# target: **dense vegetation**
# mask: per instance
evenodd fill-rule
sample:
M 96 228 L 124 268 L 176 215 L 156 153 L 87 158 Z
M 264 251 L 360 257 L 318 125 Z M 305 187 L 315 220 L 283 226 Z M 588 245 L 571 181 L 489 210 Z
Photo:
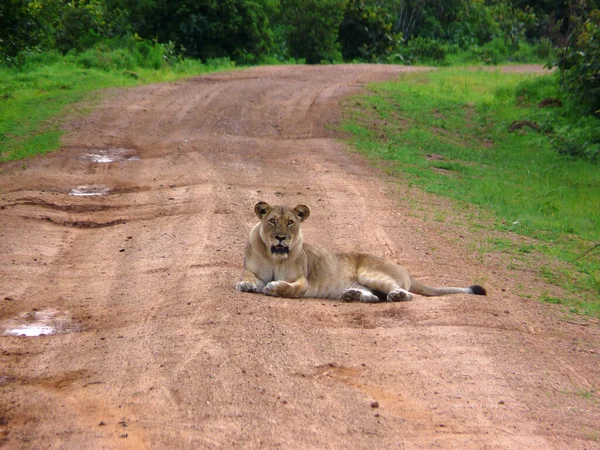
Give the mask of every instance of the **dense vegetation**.
M 181 62 L 183 58 L 197 58 L 205 62 L 217 58 L 226 58 L 237 64 L 292 62 L 314 63 L 352 61 L 447 65 L 465 63 L 541 62 L 556 67 L 560 77 L 560 88 L 567 94 L 568 108 L 574 120 L 561 130 L 554 142 L 560 152 L 593 160 L 600 158 L 600 127 L 589 127 L 589 120 L 575 117 L 600 115 L 600 0 L 242 0 L 5 0 L 0 3 L 0 64 L 22 71 L 42 54 L 50 51 L 54 59 L 66 56 L 68 61 L 84 68 L 125 69 L 140 67 L 159 69 L 167 65 Z
M 5 61 L 13 60 L 22 52 L 56 49 L 63 53 L 86 50 L 107 39 L 137 36 L 145 40 L 172 45 L 184 55 L 204 59 L 226 56 L 238 62 L 251 63 L 271 57 L 282 60 L 294 57 L 313 63 L 354 59 L 373 61 L 444 61 L 447 55 L 470 49 L 483 62 L 495 62 L 509 58 L 522 58 L 518 51 L 522 45 L 534 45 L 541 58 L 549 57 L 553 46 L 566 47 L 572 42 L 577 49 L 587 46 L 597 29 L 598 18 L 592 12 L 600 7 L 600 0 L 261 0 L 74 0 L 4 0 L 0 5 L 0 57 Z

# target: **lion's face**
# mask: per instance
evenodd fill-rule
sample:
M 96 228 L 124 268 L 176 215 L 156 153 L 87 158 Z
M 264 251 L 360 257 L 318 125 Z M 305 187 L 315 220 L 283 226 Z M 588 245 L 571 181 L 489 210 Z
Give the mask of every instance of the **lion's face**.
M 300 230 L 300 225 L 310 215 L 310 209 L 305 205 L 298 205 L 294 209 L 284 206 L 271 206 L 262 201 L 255 204 L 254 211 L 261 221 L 260 235 L 268 250 L 271 257 L 277 260 L 283 260 L 287 258 L 291 249 L 296 245 L 301 235 Z

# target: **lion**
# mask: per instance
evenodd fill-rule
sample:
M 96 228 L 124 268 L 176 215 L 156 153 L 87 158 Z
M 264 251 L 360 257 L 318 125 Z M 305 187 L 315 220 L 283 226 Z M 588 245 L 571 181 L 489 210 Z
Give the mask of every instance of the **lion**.
M 333 253 L 325 249 L 304 242 L 300 225 L 310 216 L 310 208 L 303 204 L 293 208 L 286 206 L 272 206 L 261 200 L 254 205 L 254 211 L 260 220 L 251 230 L 246 248 L 242 276 L 236 287 L 237 291 L 262 293 L 271 296 L 294 298 L 302 297 L 336 299 L 371 303 L 387 301 L 394 302 L 413 300 L 413 293 L 425 296 L 439 296 L 449 294 L 467 294 L 486 295 L 486 290 L 477 284 L 466 288 L 452 287 L 430 287 L 414 279 L 404 267 L 383 258 L 368 254 L 356 253 Z

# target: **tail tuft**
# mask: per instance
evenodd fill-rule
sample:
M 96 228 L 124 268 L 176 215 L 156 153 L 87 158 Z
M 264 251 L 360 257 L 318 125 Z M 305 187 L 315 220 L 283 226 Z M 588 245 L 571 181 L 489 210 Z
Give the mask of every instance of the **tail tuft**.
M 483 287 L 479 285 L 474 285 L 469 288 L 471 294 L 480 295 L 487 295 L 486 289 Z

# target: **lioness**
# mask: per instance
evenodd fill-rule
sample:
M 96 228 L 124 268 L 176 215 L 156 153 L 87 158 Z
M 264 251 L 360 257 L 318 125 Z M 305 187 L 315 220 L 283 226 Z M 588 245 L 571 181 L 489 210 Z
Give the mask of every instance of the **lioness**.
M 485 289 L 477 285 L 466 288 L 447 287 L 437 288 L 427 286 L 413 279 L 405 268 L 379 257 L 366 254 L 344 253 L 333 254 L 322 248 L 304 243 L 300 224 L 310 216 L 310 208 L 305 205 L 299 205 L 294 208 L 283 206 L 272 206 L 260 200 L 253 208 L 260 221 L 251 231 L 246 249 L 242 277 L 235 287 L 240 292 L 261 292 L 267 295 L 293 298 L 306 297 L 341 299 L 347 301 L 376 302 L 382 301 L 395 302 L 412 300 L 412 293 L 428 296 L 435 296 L 458 293 L 486 295 Z

